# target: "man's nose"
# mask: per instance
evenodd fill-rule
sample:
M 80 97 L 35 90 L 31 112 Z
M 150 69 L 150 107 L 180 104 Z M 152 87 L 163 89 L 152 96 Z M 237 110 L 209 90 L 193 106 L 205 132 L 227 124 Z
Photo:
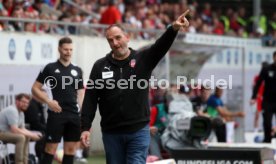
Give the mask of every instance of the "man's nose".
M 118 45 L 118 41 L 114 40 L 113 43 L 114 46 L 117 46 Z

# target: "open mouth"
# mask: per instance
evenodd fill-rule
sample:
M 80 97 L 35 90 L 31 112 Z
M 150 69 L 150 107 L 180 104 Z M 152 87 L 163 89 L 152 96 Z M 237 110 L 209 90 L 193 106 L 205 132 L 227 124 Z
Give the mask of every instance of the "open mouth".
M 119 46 L 117 47 L 113 47 L 117 50 L 118 50 L 122 47 Z

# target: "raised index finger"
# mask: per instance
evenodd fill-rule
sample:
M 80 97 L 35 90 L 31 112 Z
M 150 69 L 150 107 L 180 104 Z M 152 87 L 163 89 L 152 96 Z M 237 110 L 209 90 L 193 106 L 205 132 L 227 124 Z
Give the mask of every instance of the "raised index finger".
M 181 17 L 185 17 L 190 11 L 188 8 L 181 16 Z

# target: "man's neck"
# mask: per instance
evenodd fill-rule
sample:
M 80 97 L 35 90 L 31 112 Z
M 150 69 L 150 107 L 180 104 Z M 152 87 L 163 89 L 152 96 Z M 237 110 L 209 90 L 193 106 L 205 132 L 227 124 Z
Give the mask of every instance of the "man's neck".
M 112 58 L 116 59 L 117 60 L 123 60 L 127 58 L 130 54 L 130 50 L 128 50 L 126 54 L 124 56 L 114 55 L 116 54 L 112 53 Z
M 70 61 L 65 61 L 61 59 L 59 59 L 59 60 L 63 66 L 68 67 L 66 66 L 70 65 L 71 61 L 69 60 Z

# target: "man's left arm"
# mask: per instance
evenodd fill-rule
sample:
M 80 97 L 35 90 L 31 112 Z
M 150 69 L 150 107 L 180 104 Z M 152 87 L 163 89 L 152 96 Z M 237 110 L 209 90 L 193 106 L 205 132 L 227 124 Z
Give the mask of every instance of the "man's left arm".
M 78 90 L 77 91 L 77 101 L 80 109 L 82 109 L 82 105 L 84 97 L 85 90 L 84 89 L 80 89 Z
M 189 10 L 186 10 L 182 15 L 178 17 L 176 21 L 175 21 L 170 25 L 162 36 L 149 48 L 148 53 L 145 53 L 148 55 L 150 62 L 151 63 L 147 63 L 154 68 L 157 64 L 167 52 L 173 43 L 178 32 L 181 28 L 188 28 L 189 24 L 188 20 L 186 18 L 187 13 L 188 15 Z
M 32 138 L 31 139 L 35 140 L 39 140 L 42 136 L 42 133 L 38 131 L 31 131 L 25 128 L 21 128 L 21 132 L 22 132 L 28 136 Z

